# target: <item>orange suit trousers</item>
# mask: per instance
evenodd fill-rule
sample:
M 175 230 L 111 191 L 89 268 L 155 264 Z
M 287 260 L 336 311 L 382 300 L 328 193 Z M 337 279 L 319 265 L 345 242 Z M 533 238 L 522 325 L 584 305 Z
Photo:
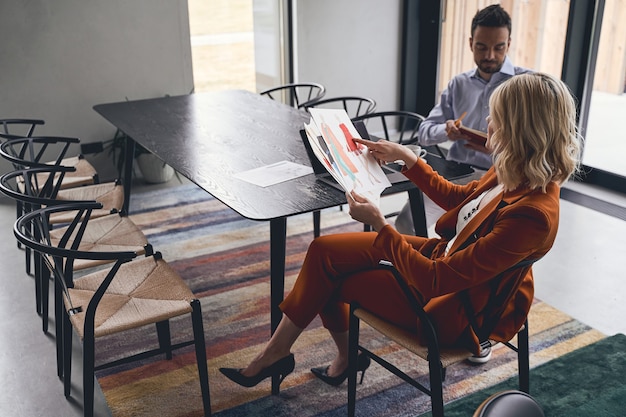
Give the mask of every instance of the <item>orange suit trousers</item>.
M 349 303 L 356 301 L 369 311 L 397 325 L 412 331 L 417 331 L 417 318 L 411 310 L 405 296 L 391 273 L 380 268 L 378 264 L 382 257 L 381 251 L 373 247 L 376 232 L 358 232 L 323 236 L 313 240 L 308 249 L 301 270 L 291 291 L 280 305 L 282 311 L 298 328 L 305 329 L 319 313 L 325 329 L 334 332 L 348 332 L 349 318 Z M 406 236 L 407 240 L 417 249 L 427 239 L 420 237 Z

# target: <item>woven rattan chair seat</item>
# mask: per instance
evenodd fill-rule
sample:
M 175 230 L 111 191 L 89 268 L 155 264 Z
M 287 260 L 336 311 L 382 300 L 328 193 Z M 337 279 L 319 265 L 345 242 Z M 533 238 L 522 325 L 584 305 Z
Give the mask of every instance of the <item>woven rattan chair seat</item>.
M 172 318 L 193 311 L 190 303 L 194 296 L 182 279 L 165 261 L 151 257 L 137 259 L 122 265 L 96 309 L 94 334 L 96 338 Z M 75 287 L 68 290 L 74 308 L 81 306 L 82 311 L 69 317 L 82 340 L 84 336 L 84 321 L 88 303 L 106 275 L 107 270 L 101 270 L 85 276 L 75 281 Z M 65 298 L 66 309 L 71 307 L 66 296 Z
M 59 191 L 56 199 L 67 201 L 96 201 L 102 204 L 104 208 L 92 211 L 92 218 L 108 215 L 113 211 L 121 211 L 123 206 L 124 196 L 123 186 L 110 181 L 109 183 L 104 183 L 62 190 Z M 74 218 L 75 212 L 68 212 L 64 213 L 57 213 L 51 216 L 51 222 L 56 224 L 63 223 L 68 223 Z
M 417 334 L 409 332 L 384 320 L 373 314 L 363 309 L 355 309 L 354 315 L 382 334 L 425 360 L 427 359 L 428 351 L 427 347 L 420 343 L 418 339 Z M 456 363 L 458 363 L 472 356 L 471 351 L 461 348 L 440 348 L 440 355 L 442 366 L 445 368 Z
M 90 220 L 86 228 L 79 247 L 80 251 L 131 251 L 141 254 L 145 254 L 145 246 L 149 243 L 143 232 L 127 217 L 116 214 L 109 215 Z M 88 259 L 76 259 L 74 262 L 74 270 L 80 270 L 104 264 L 107 261 L 103 261 Z M 51 243 L 56 246 L 65 232 L 67 227 L 50 230 Z M 71 241 L 65 246 L 70 247 L 72 243 Z
M 97 176 L 97 172 L 93 166 L 85 159 L 81 157 L 70 157 L 62 160 L 60 164 L 61 166 L 74 167 L 76 171 L 66 173 L 59 189 L 65 189 L 94 184 Z M 43 184 L 48 179 L 48 174 L 38 174 L 37 179 L 38 183 Z M 24 192 L 24 180 L 18 177 L 17 182 L 20 191 Z M 56 173 L 55 178 L 55 184 L 60 175 Z M 53 162 L 48 163 L 53 166 Z

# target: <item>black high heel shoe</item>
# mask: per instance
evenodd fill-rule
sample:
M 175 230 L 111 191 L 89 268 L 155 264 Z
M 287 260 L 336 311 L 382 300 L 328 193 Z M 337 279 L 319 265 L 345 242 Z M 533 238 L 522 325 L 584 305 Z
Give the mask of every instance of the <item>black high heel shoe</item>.
M 339 375 L 332 377 L 327 374 L 329 366 L 324 367 L 312 368 L 311 371 L 316 377 L 320 379 L 324 382 L 332 386 L 338 386 L 344 382 L 348 378 L 349 369 L 347 368 Z M 361 371 L 361 377 L 359 383 L 360 384 L 363 382 L 364 374 L 366 370 L 369 366 L 371 362 L 370 357 L 364 354 L 359 354 L 357 358 L 357 372 Z
M 241 374 L 242 369 L 230 368 L 219 368 L 220 372 L 232 381 L 244 387 L 253 387 L 266 378 L 276 376 L 280 376 L 279 385 L 283 381 L 285 377 L 293 371 L 295 366 L 295 361 L 293 353 L 275 362 L 262 370 L 255 376 L 248 377 Z

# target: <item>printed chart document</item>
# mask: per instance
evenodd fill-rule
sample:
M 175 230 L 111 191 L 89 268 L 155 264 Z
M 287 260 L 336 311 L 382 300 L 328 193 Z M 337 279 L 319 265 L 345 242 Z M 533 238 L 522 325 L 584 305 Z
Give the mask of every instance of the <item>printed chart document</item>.
M 378 205 L 382 191 L 391 184 L 376 159 L 367 151 L 367 147 L 356 143 L 352 138 L 361 138 L 344 109 L 330 109 L 312 108 L 308 110 L 312 117 L 310 123 L 304 125 L 309 142 L 314 153 L 341 187 L 348 192 L 353 190 Z

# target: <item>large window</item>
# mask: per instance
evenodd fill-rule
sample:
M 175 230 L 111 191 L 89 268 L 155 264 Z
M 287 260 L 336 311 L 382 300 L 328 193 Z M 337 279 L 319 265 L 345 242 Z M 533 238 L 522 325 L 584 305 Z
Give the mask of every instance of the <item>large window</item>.
M 511 46 L 508 54 L 514 65 L 549 73 L 558 77 L 561 73 L 567 27 L 569 0 L 533 0 L 519 1 L 509 0 L 497 1 L 475 0 L 464 1 L 456 0 L 444 2 L 443 15 L 438 83 L 438 95 L 442 92 L 451 78 L 455 75 L 475 67 L 472 53 L 469 47 L 469 40 L 471 33 L 471 20 L 477 11 L 491 4 L 500 4 L 511 16 L 512 21 Z
M 194 85 L 196 92 L 203 92 L 230 89 L 243 89 L 256 92 L 253 20 L 253 0 L 188 0 L 193 67 Z
M 592 91 L 587 128 L 583 133 L 586 139 L 583 157 L 583 165 L 626 177 L 626 138 L 624 134 L 623 120 L 626 113 L 626 27 L 624 23 L 626 19 L 626 0 L 606 0 L 604 10 Z
M 452 77 L 475 66 L 469 46 L 471 20 L 476 11 L 490 4 L 500 3 L 512 17 L 512 41 L 509 55 L 514 64 L 555 75 L 565 80 L 580 102 L 580 128 L 585 140 L 582 160 L 585 170 L 582 180 L 624 192 L 626 185 L 626 141 L 623 134 L 622 120 L 626 112 L 626 27 L 623 23 L 626 19 L 626 0 L 591 0 L 587 2 L 575 2 L 567 0 L 505 0 L 499 1 L 473 0 L 444 0 L 427 4 L 406 0 L 404 4 L 406 10 L 404 48 L 405 55 L 402 106 L 426 115 Z M 440 39 L 438 52 L 432 49 L 432 39 Z M 443 19 L 440 28 L 433 24 L 440 15 Z

